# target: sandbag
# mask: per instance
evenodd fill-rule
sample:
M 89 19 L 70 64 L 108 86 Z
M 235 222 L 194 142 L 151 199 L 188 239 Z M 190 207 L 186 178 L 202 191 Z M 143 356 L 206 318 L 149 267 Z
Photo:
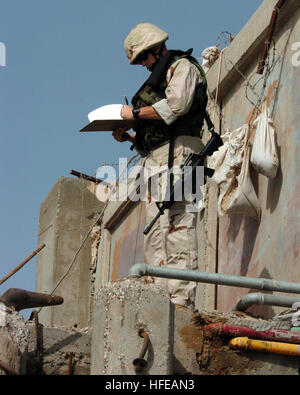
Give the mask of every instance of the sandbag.
M 216 170 L 211 180 L 219 186 L 218 211 L 221 216 L 225 214 L 242 214 L 260 220 L 261 211 L 258 199 L 251 180 L 249 164 L 250 159 L 251 147 L 248 142 L 249 136 L 249 126 L 246 124 L 232 132 L 228 131 L 222 138 L 225 144 L 212 156 L 210 165 Z
M 248 145 L 245 150 L 245 154 L 240 173 L 236 178 L 236 182 L 233 189 L 227 192 L 223 199 L 221 203 L 222 209 L 226 214 L 243 214 L 253 218 L 260 222 L 261 210 L 260 205 L 251 179 L 249 166 L 250 158 L 251 147 L 252 146 Z
M 205 49 L 202 53 L 202 59 L 203 57 L 202 66 L 202 67 L 206 74 L 208 71 L 216 61 L 218 58 L 221 52 L 220 49 L 215 46 L 213 46 Z
M 272 120 L 269 115 L 269 110 L 266 104 L 264 104 L 263 110 L 261 115 L 255 120 L 253 125 L 257 128 L 256 129 L 250 161 L 252 165 L 257 172 L 266 176 L 267 177 L 272 179 L 276 176 L 279 164 L 275 136 L 275 128 Z

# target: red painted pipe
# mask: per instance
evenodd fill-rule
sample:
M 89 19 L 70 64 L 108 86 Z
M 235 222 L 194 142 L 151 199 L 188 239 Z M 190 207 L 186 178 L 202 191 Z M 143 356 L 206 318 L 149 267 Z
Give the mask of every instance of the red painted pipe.
M 271 329 L 263 331 L 258 331 L 252 328 L 236 326 L 219 323 L 215 323 L 204 326 L 204 330 L 212 333 L 216 335 L 222 335 L 236 337 L 245 337 L 262 339 L 269 340 L 274 340 L 286 342 L 287 341 L 294 343 L 300 344 L 300 332 L 298 331 L 281 330 L 275 329 Z

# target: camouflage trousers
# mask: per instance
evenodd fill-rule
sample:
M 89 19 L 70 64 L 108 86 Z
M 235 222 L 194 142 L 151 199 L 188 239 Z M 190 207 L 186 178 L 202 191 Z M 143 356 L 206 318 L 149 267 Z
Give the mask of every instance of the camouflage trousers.
M 196 228 L 197 212 L 190 212 L 187 210 L 188 202 L 183 200 L 174 202 L 170 209 L 165 212 L 155 224 L 148 235 L 144 238 L 145 263 L 172 268 L 193 270 L 198 269 L 198 248 Z M 148 225 L 158 212 L 156 201 L 162 201 L 165 195 L 166 184 L 163 180 L 162 171 L 168 169 L 168 159 L 169 143 L 158 148 L 149 154 L 144 162 L 145 172 L 147 175 L 147 199 L 145 199 L 146 215 L 146 224 Z M 172 302 L 179 305 L 186 306 L 193 305 L 195 299 L 196 283 L 174 279 L 168 279 L 156 278 L 152 280 L 158 285 L 164 288 L 169 294 Z M 200 138 L 185 136 L 180 136 L 175 140 L 174 155 L 174 183 L 180 175 L 176 175 L 176 168 L 180 167 L 191 152 L 199 152 L 203 146 Z M 153 184 L 157 186 L 159 199 L 153 199 Z M 158 168 L 160 171 L 158 175 Z

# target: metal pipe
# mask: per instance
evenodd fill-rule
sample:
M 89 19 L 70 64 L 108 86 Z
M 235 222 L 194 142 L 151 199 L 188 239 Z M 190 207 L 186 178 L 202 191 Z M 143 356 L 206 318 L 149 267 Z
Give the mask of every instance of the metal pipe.
M 36 310 L 33 312 L 35 325 L 36 343 L 36 350 L 35 361 L 36 359 L 38 373 L 40 373 L 41 369 L 41 347 L 40 336 L 40 332 L 38 316 L 38 312 Z
M 179 279 L 187 281 L 191 281 L 221 285 L 234 286 L 243 288 L 290 293 L 300 294 L 300 283 L 294 283 L 274 280 L 261 278 L 255 278 L 214 273 L 201 272 L 197 270 L 190 270 L 176 269 L 151 265 L 147 264 L 137 263 L 130 268 L 129 276 L 136 277 L 149 276 L 166 278 Z
M 20 310 L 28 308 L 32 308 L 44 306 L 49 306 L 62 304 L 64 300 L 62 297 L 41 293 L 33 292 L 15 288 L 11 288 L 4 293 L 0 298 L 0 302 L 4 303 L 8 307 L 12 308 L 16 311 L 20 311 Z
M 96 178 L 97 177 L 90 176 L 86 174 L 73 170 L 72 171 L 71 169 L 70 174 L 86 180 L 98 184 L 102 183 L 107 184 L 104 180 Z
M 4 277 L 0 280 L 0 285 L 1 285 L 14 274 L 18 271 L 28 262 L 37 254 L 47 245 L 45 244 L 43 244 L 39 247 L 22 262 L 15 268 Z
M 247 350 L 272 353 L 292 356 L 300 356 L 300 346 L 294 344 L 274 342 L 269 341 L 257 340 L 253 340 L 246 337 L 238 337 L 230 340 L 229 344 L 230 348 L 235 349 L 248 351 Z
M 300 301 L 300 297 L 291 297 L 283 295 L 273 295 L 258 293 L 249 293 L 242 298 L 230 311 L 245 311 L 250 307 L 254 305 L 267 305 L 271 306 L 290 307 L 295 303 Z
M 70 352 L 68 362 L 68 373 L 66 374 L 71 375 L 72 375 L 73 371 L 72 366 L 73 368 L 73 352 Z
M 203 329 L 215 335 L 237 337 L 235 336 L 253 338 L 265 340 L 274 340 L 282 342 L 289 342 L 293 343 L 300 344 L 300 332 L 296 331 L 284 330 L 275 329 L 261 330 L 256 330 L 252 328 L 247 327 L 225 324 L 218 322 L 220 323 L 214 323 L 204 326 Z
M 259 63 L 257 71 L 257 73 L 262 75 L 264 70 L 266 60 L 271 44 L 279 14 L 279 10 L 282 8 L 286 1 L 287 0 L 278 0 L 278 1 L 273 10 L 266 37 L 262 54 Z

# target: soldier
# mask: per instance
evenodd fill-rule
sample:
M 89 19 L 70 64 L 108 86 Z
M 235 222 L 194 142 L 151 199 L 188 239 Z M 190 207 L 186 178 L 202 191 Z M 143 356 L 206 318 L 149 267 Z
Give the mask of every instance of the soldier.
M 199 153 L 203 146 L 201 139 L 201 134 L 207 102 L 206 84 L 205 73 L 195 58 L 191 56 L 192 49 L 186 52 L 175 50 L 168 50 L 165 44 L 168 38 L 168 34 L 153 24 L 147 23 L 141 23 L 131 30 L 124 43 L 125 52 L 131 64 L 146 67 L 152 74 L 132 99 L 132 106 L 124 105 L 121 114 L 124 120 L 137 120 L 137 125 L 134 129 L 135 133 L 127 133 L 127 129 L 118 129 L 113 131 L 113 137 L 119 142 L 130 140 L 143 158 L 143 164 L 145 171 L 148 188 L 148 197 L 145 201 L 146 209 L 146 225 L 154 218 L 158 210 L 151 192 L 151 184 L 161 184 L 153 181 L 157 176 L 161 177 L 163 170 L 179 168 L 191 152 Z M 196 227 L 197 212 L 188 212 L 186 199 L 174 203 L 154 225 L 144 241 L 145 259 L 146 263 L 173 268 L 194 270 L 198 268 L 198 253 Z M 176 306 L 194 307 L 196 283 L 172 279 L 164 279 L 156 278 L 155 283 L 165 288 L 169 293 L 171 300 Z M 160 198 L 165 196 L 166 187 L 164 184 L 160 190 Z M 176 177 L 176 171 L 170 181 L 175 183 Z

